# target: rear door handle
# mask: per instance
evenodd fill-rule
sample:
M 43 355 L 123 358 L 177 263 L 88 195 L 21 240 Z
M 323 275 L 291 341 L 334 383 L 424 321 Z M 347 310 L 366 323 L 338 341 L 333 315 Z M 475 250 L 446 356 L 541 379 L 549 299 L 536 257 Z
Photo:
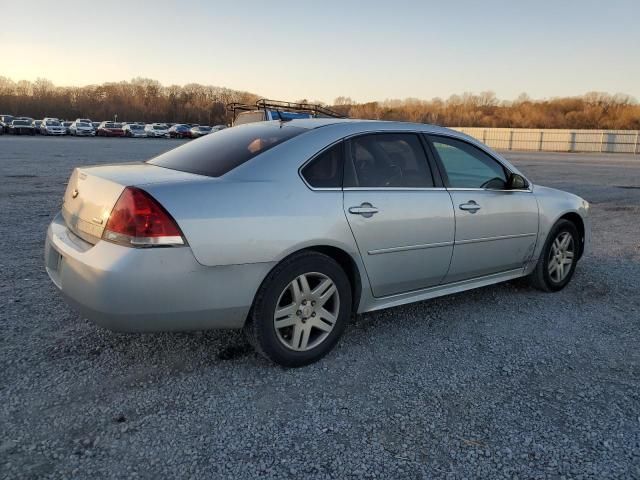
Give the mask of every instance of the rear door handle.
M 482 208 L 473 200 L 471 200 L 466 203 L 461 204 L 460 203 L 459 208 L 464 211 L 468 211 L 471 213 L 475 213 Z
M 361 215 L 366 218 L 368 218 L 372 216 L 379 211 L 376 207 L 369 203 L 365 202 L 358 206 L 353 206 L 348 209 L 349 213 L 354 214 Z

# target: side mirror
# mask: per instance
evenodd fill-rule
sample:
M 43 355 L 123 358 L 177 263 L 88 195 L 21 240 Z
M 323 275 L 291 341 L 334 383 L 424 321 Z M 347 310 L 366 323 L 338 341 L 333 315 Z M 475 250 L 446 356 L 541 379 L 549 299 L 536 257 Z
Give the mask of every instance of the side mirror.
M 528 188 L 528 183 L 522 176 L 518 174 L 512 173 L 509 177 L 507 184 L 507 190 L 523 190 Z

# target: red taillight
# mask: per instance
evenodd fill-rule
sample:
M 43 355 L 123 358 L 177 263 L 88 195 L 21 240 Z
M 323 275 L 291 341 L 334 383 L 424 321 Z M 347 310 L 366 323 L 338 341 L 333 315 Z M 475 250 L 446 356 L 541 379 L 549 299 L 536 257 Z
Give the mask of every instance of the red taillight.
M 112 210 L 101 238 L 112 242 L 137 247 L 150 246 L 185 245 L 184 239 L 180 230 L 175 221 L 153 197 L 143 190 L 133 187 L 127 187 L 122 193 Z

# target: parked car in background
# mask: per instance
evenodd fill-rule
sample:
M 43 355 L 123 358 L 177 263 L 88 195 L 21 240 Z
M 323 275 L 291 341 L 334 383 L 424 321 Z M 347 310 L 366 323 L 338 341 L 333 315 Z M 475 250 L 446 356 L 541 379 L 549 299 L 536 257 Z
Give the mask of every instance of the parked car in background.
M 0 115 L 0 129 L 2 129 L 4 133 L 8 133 L 8 129 L 9 125 L 14 118 L 12 115 L 3 114 L 5 115 Z
M 191 138 L 197 138 L 210 134 L 212 130 L 212 127 L 208 126 L 203 126 L 202 125 L 193 127 L 189 130 L 189 135 L 187 135 Z
M 40 133 L 43 135 L 66 135 L 66 129 L 61 123 L 58 119 L 52 118 L 44 118 L 40 127 Z
M 133 138 L 142 137 L 146 137 L 145 127 L 136 123 L 128 123 L 123 126 L 124 135 L 128 137 L 135 137 Z
M 91 122 L 82 121 L 80 120 L 76 120 L 71 124 L 70 129 L 70 134 L 77 136 L 95 136 L 96 133 Z
M 147 124 L 144 129 L 147 137 L 158 138 L 163 138 L 169 136 L 169 130 L 166 124 L 158 123 L 151 124 Z
M 63 120 L 62 125 L 65 129 L 66 134 L 70 135 L 71 133 L 71 132 L 70 128 L 73 122 L 69 121 L 64 121 Z
M 211 133 L 216 132 L 222 130 L 229 127 L 226 126 L 228 125 L 218 125 L 211 127 Z
M 32 124 L 34 127 L 35 132 L 36 134 L 40 134 L 40 127 L 43 121 L 41 120 L 33 120 Z
M 190 130 L 191 127 L 185 124 L 174 124 L 169 130 L 169 136 L 172 138 L 189 138 Z
M 35 129 L 30 120 L 24 119 L 13 119 L 8 127 L 8 133 L 16 135 L 35 135 Z
M 94 129 L 94 130 L 98 131 L 97 130 L 99 127 L 101 123 L 102 122 L 91 122 Z
M 124 136 L 124 131 L 121 123 L 118 123 L 110 121 L 103 121 L 99 126 L 96 133 L 97 136 L 108 137 L 120 137 Z
M 78 118 L 74 121 L 77 122 L 81 122 L 86 123 L 93 124 L 93 123 L 90 119 L 84 118 Z

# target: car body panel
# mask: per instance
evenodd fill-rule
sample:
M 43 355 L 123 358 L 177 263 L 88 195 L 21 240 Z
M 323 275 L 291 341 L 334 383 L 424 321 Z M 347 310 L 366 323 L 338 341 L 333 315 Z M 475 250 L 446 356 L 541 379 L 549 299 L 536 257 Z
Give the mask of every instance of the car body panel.
M 455 248 L 449 271 L 445 280 L 448 283 L 524 267 L 533 254 L 538 232 L 538 208 L 535 196 L 531 191 L 463 190 L 449 189 L 454 206 L 456 230 L 455 239 Z M 462 210 L 459 206 L 475 202 L 480 209 L 474 212 Z
M 381 189 L 377 190 L 361 189 L 344 189 L 344 211 L 353 232 L 371 284 L 373 294 L 378 297 L 429 287 L 441 283 L 448 271 L 453 250 L 455 226 L 454 214 L 450 196 L 445 189 L 427 189 L 405 190 Z M 350 209 L 366 204 L 374 206 L 378 212 L 369 217 L 351 213 Z
M 242 326 L 261 282 L 277 263 L 301 249 L 328 247 L 341 250 L 353 260 L 360 287 L 355 302 L 358 312 L 372 311 L 470 289 L 526 275 L 533 269 L 552 226 L 562 215 L 577 214 L 585 223 L 585 250 L 589 242 L 588 203 L 574 195 L 531 184 L 527 191 L 460 191 L 438 187 L 380 194 L 371 189 L 313 189 L 304 182 L 299 171 L 306 161 L 328 146 L 355 135 L 376 132 L 413 132 L 434 133 L 460 138 L 482 148 L 511 172 L 523 175 L 505 159 L 470 137 L 436 126 L 390 122 L 325 119 L 302 119 L 278 124 L 278 128 L 301 127 L 307 131 L 260 154 L 218 178 L 202 176 L 144 164 L 81 168 L 76 175 L 84 172 L 99 189 L 98 178 L 112 189 L 107 198 L 87 201 L 86 212 L 77 211 L 77 217 L 83 220 L 106 212 L 126 185 L 136 185 L 151 194 L 174 218 L 187 240 L 188 246 L 162 249 L 133 249 L 98 240 L 88 243 L 76 236 L 60 216 L 51 224 L 46 247 L 62 254 L 64 267 L 58 280 L 54 268 L 49 268 L 52 278 L 75 303 L 85 303 L 81 310 L 97 322 L 115 329 L 156 330 Z M 148 281 L 156 296 L 166 294 L 159 304 L 133 306 L 131 298 Z M 349 216 L 349 208 L 367 201 L 381 208 L 372 218 Z M 481 213 L 458 212 L 458 203 L 469 201 L 471 192 L 482 206 Z M 77 239 L 87 250 L 68 248 L 68 239 Z M 152 297 L 146 290 L 139 295 L 148 300 Z M 107 298 L 119 298 L 112 308 Z M 70 182 L 71 191 L 80 184 Z M 193 142 L 207 142 L 207 136 Z M 89 279 L 90 287 L 81 285 Z
M 45 250 L 45 265 L 50 278 L 79 312 L 101 326 L 118 331 L 143 331 L 196 330 L 214 328 L 242 328 L 253 298 L 253 294 L 274 264 L 263 263 L 210 268 L 197 263 L 189 248 L 134 249 L 103 241 L 91 245 L 70 233 L 62 217 L 57 215 L 48 229 Z

